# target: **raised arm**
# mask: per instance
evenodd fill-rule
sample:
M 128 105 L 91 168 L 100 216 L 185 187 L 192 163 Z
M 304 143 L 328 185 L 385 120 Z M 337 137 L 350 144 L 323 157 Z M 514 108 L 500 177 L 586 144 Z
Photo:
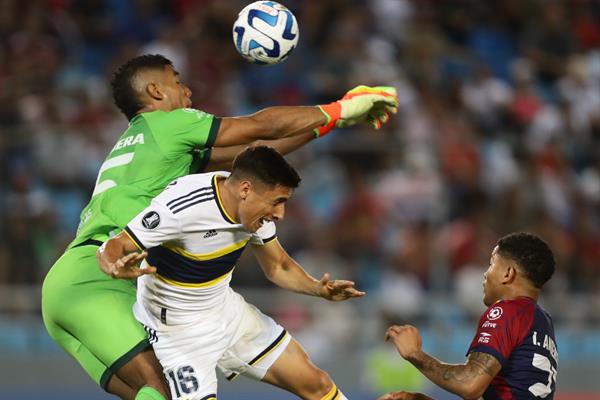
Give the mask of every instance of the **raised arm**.
M 142 269 L 139 268 L 139 263 L 147 256 L 147 252 L 140 252 L 138 247 L 124 230 L 121 233 L 105 242 L 98 250 L 96 254 L 97 260 L 102 271 L 114 278 L 129 279 L 134 279 L 142 275 L 156 272 L 155 267 L 150 267 Z
M 293 136 L 312 130 L 327 123 L 327 116 L 316 106 L 282 106 L 267 108 L 249 116 L 237 117 L 226 117 L 222 119 L 215 143 L 215 147 L 234 146 L 248 144 L 257 140 L 270 140 Z
M 330 280 L 329 274 L 325 273 L 320 281 L 311 276 L 297 263 L 293 260 L 281 246 L 276 238 L 264 245 L 252 245 L 253 252 L 265 274 L 268 279 L 279 287 L 299 293 L 308 295 L 317 296 L 333 301 L 339 301 L 346 300 L 353 297 L 361 297 L 366 294 L 354 288 L 354 282 L 343 280 Z
M 464 364 L 447 364 L 422 351 L 421 346 L 421 337 L 416 327 L 409 325 L 393 326 L 386 331 L 386 340 L 392 340 L 401 356 L 411 363 L 424 374 L 427 378 L 440 387 L 465 399 L 479 399 L 501 369 L 501 364 L 496 358 L 487 353 L 475 352 L 470 353 L 467 360 Z
M 247 147 L 252 146 L 265 145 L 273 148 L 283 155 L 287 154 L 297 149 L 316 137 L 312 129 L 301 134 L 295 136 L 272 140 L 257 140 L 247 145 L 243 145 L 224 147 L 213 147 L 211 151 L 210 159 L 208 164 L 204 171 L 216 171 L 221 170 L 230 171 L 232 162 L 236 155 Z
M 350 126 L 363 122 L 367 122 L 378 128 L 389 119 L 389 114 L 397 111 L 398 101 L 395 89 L 390 87 L 373 87 L 359 86 L 346 93 L 342 99 L 326 105 L 312 106 L 283 106 L 267 108 L 248 116 L 222 118 L 214 147 L 224 147 L 248 144 L 257 140 L 270 140 L 296 136 L 315 130 L 317 136 L 326 134 L 333 128 Z

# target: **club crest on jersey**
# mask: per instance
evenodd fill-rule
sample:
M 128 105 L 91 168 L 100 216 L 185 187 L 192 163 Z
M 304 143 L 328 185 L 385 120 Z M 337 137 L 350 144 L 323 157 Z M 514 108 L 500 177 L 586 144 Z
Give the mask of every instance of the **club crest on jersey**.
M 142 225 L 147 229 L 153 229 L 157 227 L 160 223 L 160 217 L 158 213 L 154 211 L 150 211 L 143 216 L 142 221 Z
M 502 316 L 503 311 L 501 307 L 498 306 L 496 307 L 491 308 L 487 315 L 487 319 L 492 321 L 495 320 L 496 320 Z

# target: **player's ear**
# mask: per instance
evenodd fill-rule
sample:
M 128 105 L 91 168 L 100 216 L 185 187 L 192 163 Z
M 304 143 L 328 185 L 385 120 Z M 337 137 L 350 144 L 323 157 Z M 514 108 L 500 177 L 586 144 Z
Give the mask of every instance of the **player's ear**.
M 518 271 L 515 265 L 513 264 L 507 264 L 505 272 L 502 281 L 503 284 L 508 284 L 512 283 L 516 279 Z
M 239 188 L 239 192 L 240 198 L 245 201 L 247 197 L 252 189 L 252 185 L 250 181 L 245 180 L 241 182 L 240 183 Z
M 146 86 L 146 93 L 152 98 L 156 100 L 163 100 L 165 96 L 160 87 L 156 82 L 149 82 Z

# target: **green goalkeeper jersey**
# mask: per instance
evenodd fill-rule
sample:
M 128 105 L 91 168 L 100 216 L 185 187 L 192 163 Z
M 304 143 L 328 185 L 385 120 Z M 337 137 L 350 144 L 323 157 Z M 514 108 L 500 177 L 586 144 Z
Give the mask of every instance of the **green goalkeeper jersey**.
M 111 236 L 120 232 L 130 220 L 148 205 L 153 197 L 157 195 L 175 178 L 188 174 L 202 171 L 208 162 L 210 155 L 210 149 L 214 142 L 219 128 L 220 119 L 196 109 L 178 109 L 168 112 L 156 111 L 139 114 L 131 120 L 128 127 L 111 150 L 100 169 L 90 202 L 82 211 L 76 237 L 69 247 L 75 246 L 89 239 L 104 241 Z

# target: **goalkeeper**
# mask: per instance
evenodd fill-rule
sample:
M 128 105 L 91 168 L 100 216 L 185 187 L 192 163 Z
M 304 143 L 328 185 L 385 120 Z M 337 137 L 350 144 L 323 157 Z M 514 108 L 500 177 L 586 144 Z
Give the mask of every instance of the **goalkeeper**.
M 165 399 L 169 397 L 162 370 L 150 346 L 147 333 L 131 314 L 136 297 L 134 282 L 112 279 L 100 271 L 95 256 L 98 247 L 109 238 L 122 230 L 129 221 L 149 204 L 151 199 L 163 190 L 167 183 L 183 175 L 229 164 L 239 147 L 261 141 L 285 153 L 329 132 L 334 128 L 363 123 L 379 128 L 397 109 L 398 103 L 393 88 L 372 88 L 361 86 L 349 92 L 339 101 L 323 106 L 271 107 L 249 116 L 221 118 L 191 108 L 191 90 L 179 81 L 179 75 L 169 60 L 159 55 L 143 55 L 130 60 L 117 70 L 112 81 L 114 102 L 129 120 L 129 126 L 113 147 L 99 171 L 95 187 L 88 205 L 82 210 L 80 223 L 75 239 L 53 266 L 44 280 L 42 292 L 42 310 L 45 325 L 50 335 L 63 349 L 77 360 L 94 381 L 107 391 L 124 399 Z

